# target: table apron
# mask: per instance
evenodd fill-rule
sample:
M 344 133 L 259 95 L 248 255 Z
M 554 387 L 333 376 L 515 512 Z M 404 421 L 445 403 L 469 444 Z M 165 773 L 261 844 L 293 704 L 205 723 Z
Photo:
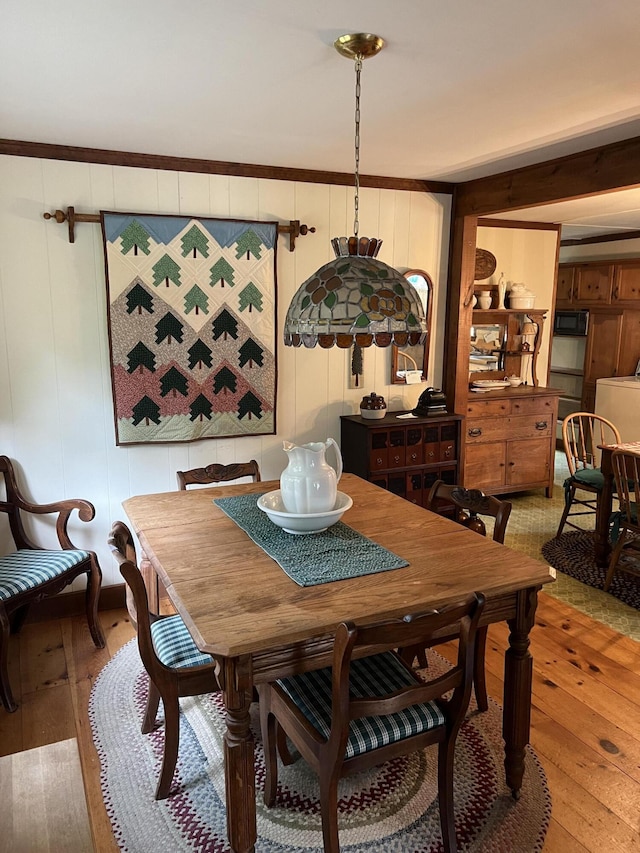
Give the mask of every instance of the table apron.
M 253 653 L 251 656 L 253 683 L 259 684 L 332 665 L 333 633 L 303 641 L 299 643 Z M 518 592 L 512 592 L 487 601 L 479 625 L 487 625 L 498 622 L 504 622 L 516 617 Z M 362 649 L 357 656 L 366 656 L 380 650 L 374 649 Z M 434 639 L 440 639 L 439 635 L 434 634 Z M 447 634 L 452 633 L 449 627 Z M 443 635 L 443 641 L 448 638 Z

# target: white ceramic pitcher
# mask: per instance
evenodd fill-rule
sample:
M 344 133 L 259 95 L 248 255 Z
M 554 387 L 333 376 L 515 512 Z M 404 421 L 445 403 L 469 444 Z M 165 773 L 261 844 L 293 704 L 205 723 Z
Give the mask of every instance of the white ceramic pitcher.
M 333 438 L 329 438 L 324 442 L 312 442 L 299 447 L 288 441 L 283 441 L 283 449 L 288 455 L 288 464 L 280 479 L 281 496 L 286 511 L 293 513 L 318 513 L 332 510 L 335 506 L 337 494 L 337 484 L 341 477 L 343 465 L 339 447 Z M 328 464 L 325 457 L 327 449 L 332 446 L 335 450 L 337 465 L 335 470 Z

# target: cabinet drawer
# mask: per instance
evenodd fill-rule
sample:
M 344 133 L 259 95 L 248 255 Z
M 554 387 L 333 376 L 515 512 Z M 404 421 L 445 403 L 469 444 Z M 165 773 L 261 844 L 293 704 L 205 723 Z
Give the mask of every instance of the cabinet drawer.
M 465 431 L 465 438 L 467 446 L 471 444 L 480 444 L 488 442 L 525 439 L 550 435 L 552 430 L 555 426 L 555 419 L 552 412 L 542 414 L 515 416 L 504 418 L 494 418 L 472 419 L 467 420 Z
M 467 445 L 472 444 L 477 444 L 495 441 L 504 440 L 509 437 L 509 423 L 510 419 L 507 417 L 484 417 L 480 418 L 468 418 L 465 425 L 465 441 Z
M 473 401 L 468 403 L 467 410 L 467 417 L 484 417 L 492 415 L 507 415 L 511 413 L 511 409 L 512 401 L 508 399 L 500 400 Z
M 512 401 L 512 415 L 537 414 L 548 414 L 550 418 L 555 415 L 556 398 L 554 395 L 549 397 L 536 397 L 524 398 Z
M 535 415 L 517 416 L 509 418 L 507 422 L 507 433 L 506 437 L 510 440 L 517 440 L 550 436 L 555 429 L 555 418 L 550 415 L 543 413 Z

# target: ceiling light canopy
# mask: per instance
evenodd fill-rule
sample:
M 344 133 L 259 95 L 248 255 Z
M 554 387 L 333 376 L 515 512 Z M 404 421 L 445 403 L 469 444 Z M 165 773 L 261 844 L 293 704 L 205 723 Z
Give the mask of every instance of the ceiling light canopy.
M 400 347 L 422 343 L 426 335 L 427 327 L 423 305 L 417 292 L 402 274 L 376 259 L 383 240 L 358 236 L 361 68 L 363 60 L 377 54 L 384 45 L 384 40 L 372 33 L 341 35 L 333 45 L 341 55 L 355 60 L 356 82 L 355 121 L 355 171 L 354 236 L 331 239 L 336 258 L 320 268 L 302 284 L 293 297 L 286 316 L 284 330 L 284 345 L 329 348 L 335 345 L 343 349 L 355 345 L 367 347 L 373 344 L 384 347 L 394 343 Z

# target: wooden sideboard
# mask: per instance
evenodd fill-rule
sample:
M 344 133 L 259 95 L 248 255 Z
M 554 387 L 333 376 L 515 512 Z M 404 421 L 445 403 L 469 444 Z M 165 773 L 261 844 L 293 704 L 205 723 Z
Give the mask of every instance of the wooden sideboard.
M 462 482 L 466 488 L 478 488 L 488 493 L 497 494 L 527 490 L 543 487 L 548 498 L 552 496 L 554 476 L 554 461 L 559 390 L 555 389 L 525 386 L 477 394 L 470 392 L 463 429 Z
M 461 416 L 446 413 L 432 416 L 403 419 L 397 417 L 403 412 L 393 412 L 380 419 L 366 419 L 359 415 L 341 416 L 341 449 L 345 472 L 353 473 L 418 505 L 424 506 L 432 484 L 439 478 L 451 484 L 459 481 L 460 430 Z

